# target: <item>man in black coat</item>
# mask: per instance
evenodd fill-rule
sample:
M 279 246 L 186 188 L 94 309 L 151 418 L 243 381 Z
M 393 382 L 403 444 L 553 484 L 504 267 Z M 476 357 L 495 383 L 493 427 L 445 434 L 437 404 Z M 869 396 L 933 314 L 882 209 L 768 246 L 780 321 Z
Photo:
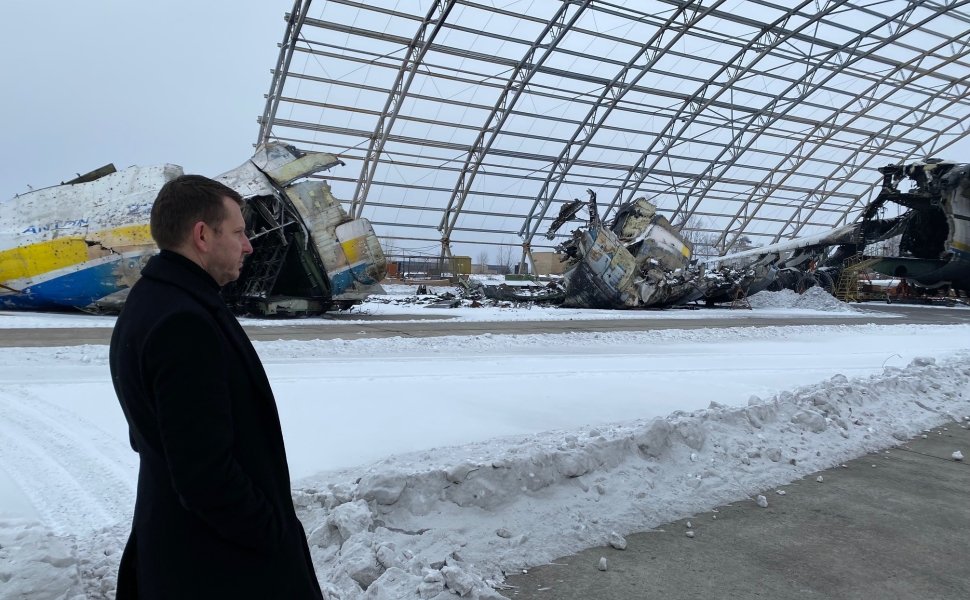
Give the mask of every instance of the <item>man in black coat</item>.
M 252 252 L 240 207 L 242 199 L 234 190 L 202 176 L 185 175 L 167 183 L 160 191 L 151 211 L 151 233 L 162 252 L 150 259 L 128 297 L 114 330 L 110 347 L 110 366 L 114 386 L 129 425 L 131 445 L 141 458 L 132 530 L 121 561 L 117 599 L 322 599 L 322 593 L 314 573 L 304 531 L 292 504 L 288 469 L 275 399 L 259 358 L 247 336 L 219 295 L 220 287 L 238 278 L 245 256 Z

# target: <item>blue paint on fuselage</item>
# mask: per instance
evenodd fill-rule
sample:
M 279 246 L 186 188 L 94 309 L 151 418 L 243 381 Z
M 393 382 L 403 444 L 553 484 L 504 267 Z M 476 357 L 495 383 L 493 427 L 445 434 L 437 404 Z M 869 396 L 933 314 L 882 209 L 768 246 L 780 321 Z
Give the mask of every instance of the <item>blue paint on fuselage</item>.
M 0 304 L 6 307 L 39 310 L 46 310 L 72 308 L 83 308 L 106 296 L 125 288 L 119 284 L 115 272 L 120 256 L 117 260 L 99 264 L 53 278 L 30 286 L 20 293 L 0 296 Z
M 332 295 L 336 296 L 341 294 L 352 288 L 357 281 L 363 284 L 372 284 L 377 283 L 365 273 L 370 265 L 367 263 L 362 263 L 335 273 L 331 274 L 331 289 Z

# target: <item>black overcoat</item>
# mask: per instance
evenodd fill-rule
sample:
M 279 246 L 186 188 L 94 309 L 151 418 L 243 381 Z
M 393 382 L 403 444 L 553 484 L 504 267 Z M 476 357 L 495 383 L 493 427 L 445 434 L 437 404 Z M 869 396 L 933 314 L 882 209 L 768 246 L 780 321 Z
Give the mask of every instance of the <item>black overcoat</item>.
M 132 447 L 141 457 L 132 530 L 121 561 L 117 599 L 316 599 L 323 598 L 312 567 L 304 530 L 293 508 L 287 464 L 276 404 L 262 365 L 245 333 L 220 297 L 218 285 L 200 266 L 176 253 L 163 251 L 148 262 L 139 281 L 132 288 L 114 329 L 110 350 L 110 366 L 114 386 L 128 422 Z

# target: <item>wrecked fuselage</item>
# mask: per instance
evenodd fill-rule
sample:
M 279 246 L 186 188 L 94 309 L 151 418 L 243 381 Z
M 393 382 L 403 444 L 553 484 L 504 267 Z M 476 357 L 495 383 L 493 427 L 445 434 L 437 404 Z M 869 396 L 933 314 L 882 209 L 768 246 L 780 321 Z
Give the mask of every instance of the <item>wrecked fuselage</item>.
M 117 312 L 148 258 L 158 251 L 149 233 L 150 209 L 161 186 L 182 174 L 181 166 L 164 165 L 149 167 L 132 167 L 116 173 L 111 166 L 61 185 L 24 194 L 0 204 L 0 307 L 39 310 L 76 308 L 92 312 Z M 386 263 L 378 241 L 368 221 L 348 217 L 324 181 L 306 178 L 340 163 L 332 154 L 302 153 L 281 143 L 260 146 L 251 160 L 215 178 L 239 192 L 246 201 L 243 210 L 254 251 L 246 261 L 239 280 L 223 289 L 225 299 L 237 312 L 267 315 L 316 314 L 335 306 L 351 305 L 380 290 L 378 283 L 385 275 Z
M 697 274 L 688 271 L 691 249 L 665 217 L 657 213 L 656 208 L 645 199 L 641 198 L 621 206 L 611 224 L 601 224 L 598 214 L 595 193 L 589 189 L 589 224 L 574 231 L 571 239 L 557 248 L 567 265 L 563 275 L 565 291 L 563 306 L 578 308 L 605 308 L 614 309 L 662 306 L 686 302 L 702 297 L 704 292 L 697 286 Z M 556 228 L 577 213 L 577 201 L 564 206 L 561 213 L 570 215 L 554 223 L 546 237 L 553 235 Z
M 321 313 L 333 306 L 344 308 L 361 301 L 369 294 L 383 292 L 378 283 L 386 275 L 386 260 L 376 235 L 367 219 L 351 219 L 331 192 L 329 185 L 323 180 L 306 178 L 341 163 L 334 155 L 319 153 L 300 153 L 285 144 L 270 144 L 259 148 L 254 158 L 243 165 L 216 178 L 241 193 L 247 201 L 244 212 L 253 252 L 244 265 L 239 279 L 222 291 L 226 301 L 242 312 L 269 315 L 292 315 Z
M 882 189 L 857 222 L 812 235 L 712 259 L 701 265 L 690 261 L 690 247 L 671 224 L 643 197 L 621 206 L 612 222 L 603 224 L 598 216 L 594 193 L 589 191 L 589 223 L 573 232 L 572 238 L 557 248 L 567 266 L 564 274 L 565 298 L 562 306 L 593 308 L 636 308 L 674 306 L 702 299 L 709 304 L 730 302 L 764 290 L 791 289 L 800 292 L 817 285 L 835 294 L 839 288 L 848 289 L 862 266 L 883 275 L 905 279 L 922 288 L 947 288 L 970 292 L 970 165 L 931 160 L 905 165 L 892 165 L 879 169 L 883 176 Z M 866 246 L 898 237 L 900 242 L 897 256 L 866 256 Z M 564 205 L 546 237 L 550 237 L 584 207 L 578 200 Z M 895 218 L 877 219 L 879 209 L 889 201 L 909 209 Z
M 970 291 L 970 165 L 942 161 L 928 162 L 905 165 L 892 165 L 879 169 L 884 178 L 880 193 L 864 212 L 862 224 L 876 219 L 871 218 L 884 203 L 892 202 L 910 209 L 898 218 L 899 226 L 893 233 L 901 236 L 898 256 L 881 258 L 871 266 L 872 270 L 886 275 L 910 280 L 920 286 L 930 288 L 949 286 L 956 290 Z M 901 190 L 901 183 L 907 180 L 912 184 L 909 190 Z
M 920 288 L 929 289 L 949 287 L 955 290 L 970 291 L 970 165 L 936 160 L 929 160 L 905 165 L 890 165 L 879 169 L 883 176 L 881 191 L 864 210 L 859 221 L 815 235 L 786 241 L 718 258 L 711 262 L 731 265 L 744 264 L 753 260 L 774 261 L 779 273 L 769 289 L 787 288 L 802 291 L 813 284 L 834 291 L 843 275 L 856 276 L 845 271 L 848 265 L 864 263 L 867 269 L 891 277 L 905 279 Z M 899 253 L 893 256 L 872 256 L 866 254 L 867 246 L 895 238 L 899 239 Z M 883 219 L 876 217 L 887 202 L 898 204 L 909 210 L 896 217 Z

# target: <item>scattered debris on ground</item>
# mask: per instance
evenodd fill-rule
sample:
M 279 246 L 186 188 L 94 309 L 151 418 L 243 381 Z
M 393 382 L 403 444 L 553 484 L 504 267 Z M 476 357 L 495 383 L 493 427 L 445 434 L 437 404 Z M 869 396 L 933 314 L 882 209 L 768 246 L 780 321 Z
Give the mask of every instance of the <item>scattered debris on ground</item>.
M 494 276 L 473 276 L 454 286 L 408 285 L 395 285 L 383 284 L 387 295 L 372 295 L 365 300 L 365 304 L 409 305 L 433 308 L 491 307 L 506 308 L 528 308 L 534 306 L 560 307 L 564 310 L 571 310 L 561 305 L 565 291 L 561 279 L 554 279 L 549 281 L 533 280 L 507 280 Z M 791 290 L 763 291 L 746 299 L 746 308 L 762 309 L 767 308 L 790 308 L 837 312 L 858 312 L 853 306 L 836 298 L 820 287 L 813 287 L 800 294 Z M 694 303 L 670 308 L 698 308 Z

